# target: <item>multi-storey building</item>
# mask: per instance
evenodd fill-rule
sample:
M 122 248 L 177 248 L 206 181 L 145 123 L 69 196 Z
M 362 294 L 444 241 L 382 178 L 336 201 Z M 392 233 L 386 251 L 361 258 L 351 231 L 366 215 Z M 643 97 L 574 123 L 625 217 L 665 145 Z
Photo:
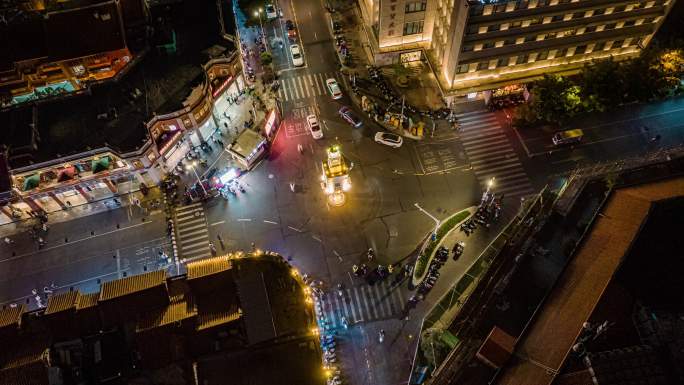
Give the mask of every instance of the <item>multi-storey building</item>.
M 427 56 L 447 98 L 466 95 L 528 81 L 547 73 L 571 73 L 595 59 L 612 57 L 619 60 L 635 56 L 647 46 L 676 0 L 528 0 L 506 1 L 448 0 L 359 0 L 369 42 L 368 47 L 376 64 L 386 64 L 392 62 L 416 60 Z

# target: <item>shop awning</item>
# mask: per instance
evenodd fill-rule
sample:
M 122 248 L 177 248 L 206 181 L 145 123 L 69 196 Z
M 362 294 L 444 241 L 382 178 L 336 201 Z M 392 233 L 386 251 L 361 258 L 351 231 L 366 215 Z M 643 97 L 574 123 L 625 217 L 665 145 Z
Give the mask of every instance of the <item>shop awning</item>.
M 26 191 L 31 190 L 39 186 L 40 182 L 40 177 L 38 173 L 25 177 L 23 185 L 23 191 Z
M 76 172 L 75 167 L 71 166 L 67 167 L 60 170 L 58 176 L 58 182 L 69 180 L 73 178 Z
M 92 161 L 92 171 L 93 173 L 97 173 L 108 169 L 109 168 L 110 158 L 107 156 Z

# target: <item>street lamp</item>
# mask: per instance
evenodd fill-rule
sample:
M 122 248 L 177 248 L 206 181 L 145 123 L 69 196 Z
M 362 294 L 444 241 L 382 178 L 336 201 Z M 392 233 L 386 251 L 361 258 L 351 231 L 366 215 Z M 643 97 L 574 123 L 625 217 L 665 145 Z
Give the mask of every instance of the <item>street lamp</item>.
M 421 207 L 418 203 L 414 203 L 414 206 L 420 210 L 422 212 L 433 220 L 435 221 L 435 225 L 434 236 L 436 236 L 437 232 L 441 222 L 440 220 L 432 215 L 427 211 Z
M 192 162 L 192 163 L 186 166 L 187 171 L 188 170 L 192 169 L 196 177 L 198 182 L 202 188 L 203 191 L 205 196 L 208 196 L 206 189 L 201 181 L 196 169 L 197 162 L 195 161 Z
M 268 52 L 268 45 L 266 44 L 265 37 L 265 32 L 263 26 L 262 17 L 263 9 L 259 7 L 258 11 L 255 11 L 254 16 L 259 18 L 261 33 L 262 36 L 261 39 Z

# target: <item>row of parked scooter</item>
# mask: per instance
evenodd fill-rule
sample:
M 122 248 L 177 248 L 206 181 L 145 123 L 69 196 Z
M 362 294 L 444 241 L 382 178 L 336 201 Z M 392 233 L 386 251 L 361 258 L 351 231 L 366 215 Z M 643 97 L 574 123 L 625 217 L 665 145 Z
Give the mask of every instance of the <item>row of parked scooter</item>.
M 318 281 L 309 282 L 305 275 L 304 280 L 311 288 L 315 302 L 315 309 L 316 317 L 319 323 L 320 339 L 320 343 L 323 354 L 323 365 L 328 374 L 327 385 L 342 385 L 341 371 L 337 366 L 335 331 L 329 326 L 323 309 L 321 300 L 324 294 L 321 287 L 322 283 Z M 348 327 L 346 319 L 343 318 L 344 328 Z

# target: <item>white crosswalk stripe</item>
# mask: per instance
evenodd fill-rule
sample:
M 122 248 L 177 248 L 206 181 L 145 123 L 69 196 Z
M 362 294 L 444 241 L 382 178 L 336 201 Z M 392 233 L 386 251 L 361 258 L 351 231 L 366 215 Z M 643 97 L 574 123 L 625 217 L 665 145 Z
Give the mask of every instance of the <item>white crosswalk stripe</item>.
M 373 286 L 367 285 L 356 286 L 350 289 L 345 289 L 344 293 L 344 297 L 340 297 L 336 291 L 330 293 L 323 301 L 324 316 L 329 325 L 334 328 L 342 326 L 342 317 L 345 317 L 349 324 L 353 324 L 363 322 L 368 322 L 396 317 L 401 314 L 404 308 L 405 301 L 399 287 L 390 287 L 390 281 L 382 281 Z
M 204 210 L 200 202 L 176 208 L 174 222 L 176 234 L 176 242 L 178 249 L 178 255 L 181 260 L 186 259 L 207 257 L 211 254 L 209 244 L 209 235 L 207 223 Z
M 494 113 L 478 111 L 457 115 L 461 127 L 460 134 L 461 141 L 476 177 L 484 190 L 491 179 L 495 178 L 495 193 L 510 196 L 518 196 L 532 193 L 534 189 L 519 159 Z
M 335 72 L 333 73 L 327 73 L 303 74 L 290 78 L 282 79 L 280 83 L 281 85 L 277 92 L 279 98 L 284 101 L 289 101 L 325 95 L 327 94 L 327 90 L 325 84 L 327 78 L 335 78 L 341 85 L 341 77 L 339 73 Z

